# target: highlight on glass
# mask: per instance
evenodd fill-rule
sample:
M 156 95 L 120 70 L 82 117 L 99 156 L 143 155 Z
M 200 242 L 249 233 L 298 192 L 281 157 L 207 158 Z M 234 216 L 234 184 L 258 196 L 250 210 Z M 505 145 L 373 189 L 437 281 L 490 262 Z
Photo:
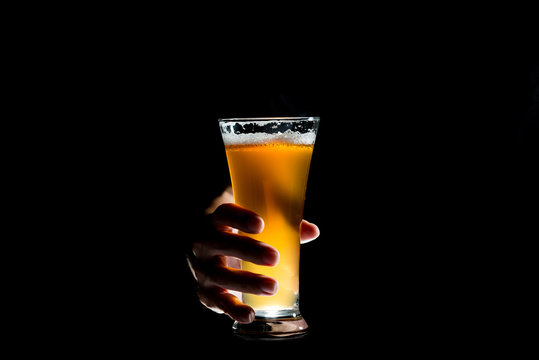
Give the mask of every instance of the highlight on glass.
M 303 336 L 309 327 L 299 311 L 300 224 L 302 220 L 307 182 L 314 145 L 319 123 L 319 117 L 279 117 L 275 118 L 235 118 L 219 119 L 219 124 L 225 148 L 231 179 L 235 203 L 260 215 L 264 221 L 264 230 L 258 234 L 242 234 L 271 245 L 279 251 L 280 257 L 279 263 L 273 267 L 258 265 L 242 260 L 242 269 L 272 277 L 278 281 L 279 289 L 273 296 L 262 296 L 246 293 L 242 293 L 242 301 L 255 310 L 255 321 L 249 324 L 234 322 L 233 329 L 237 335 L 252 338 L 285 338 Z

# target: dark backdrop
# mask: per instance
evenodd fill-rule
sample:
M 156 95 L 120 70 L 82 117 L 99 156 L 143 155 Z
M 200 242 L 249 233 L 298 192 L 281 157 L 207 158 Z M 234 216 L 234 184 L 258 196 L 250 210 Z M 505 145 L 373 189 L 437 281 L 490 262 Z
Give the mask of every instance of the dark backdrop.
M 533 95 L 537 96 L 537 72 L 534 62 L 524 57 L 500 67 L 482 59 L 456 65 L 450 61 L 418 63 L 412 60 L 399 62 L 400 67 L 371 59 L 311 78 L 278 86 L 265 73 L 248 79 L 225 76 L 196 98 L 196 124 L 182 158 L 192 162 L 188 171 L 189 201 L 198 211 L 228 183 L 226 160 L 216 121 L 218 117 L 314 115 L 321 118 L 308 185 L 305 218 L 319 225 L 322 234 L 315 242 L 302 246 L 300 306 L 313 332 L 306 338 L 287 346 L 357 346 L 389 348 L 418 348 L 426 343 L 441 348 L 470 344 L 485 336 L 485 329 L 498 328 L 508 320 L 507 312 L 496 310 L 527 292 L 518 275 L 531 270 L 525 250 L 531 245 L 528 231 L 533 228 L 532 202 L 535 185 L 531 177 L 537 159 L 531 154 L 537 139 L 537 98 L 533 104 Z M 188 274 L 182 287 L 183 297 L 191 299 L 185 307 L 200 336 L 219 343 L 244 345 L 230 335 L 230 319 L 209 312 L 197 303 L 194 286 Z
M 80 132 L 89 145 L 72 162 L 85 164 L 75 185 L 86 210 L 70 223 L 77 232 L 85 228 L 74 263 L 87 259 L 79 291 L 69 296 L 86 306 L 73 306 L 76 324 L 88 324 L 90 343 L 118 345 L 116 349 L 173 350 L 196 347 L 205 352 L 260 347 L 275 351 L 287 347 L 332 349 L 336 347 L 390 350 L 424 349 L 425 343 L 444 350 L 481 341 L 492 347 L 509 345 L 487 335 L 519 326 L 513 319 L 523 319 L 529 279 L 536 193 L 538 81 L 537 63 L 531 42 L 480 42 L 456 43 L 442 39 L 413 43 L 394 33 L 386 39 L 344 43 L 319 49 L 311 43 L 310 53 L 248 53 L 223 45 L 203 56 L 162 56 L 132 64 L 128 58 L 105 70 L 111 78 L 98 84 L 84 105 L 88 109 Z M 304 216 L 320 227 L 321 237 L 301 248 L 301 310 L 312 329 L 310 336 L 295 342 L 271 345 L 245 343 L 231 335 L 231 319 L 208 311 L 198 302 L 195 285 L 183 257 L 189 243 L 198 236 L 197 222 L 202 209 L 229 183 L 226 159 L 217 124 L 218 117 L 320 115 L 321 122 L 312 160 Z M 518 332 L 520 341 L 526 341 L 526 333 Z

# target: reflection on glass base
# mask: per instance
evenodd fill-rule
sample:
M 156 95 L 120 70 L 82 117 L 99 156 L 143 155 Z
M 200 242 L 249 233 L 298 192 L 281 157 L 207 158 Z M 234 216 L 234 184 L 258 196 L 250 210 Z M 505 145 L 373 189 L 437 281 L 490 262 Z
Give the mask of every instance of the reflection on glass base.
M 240 337 L 250 340 L 275 340 L 294 339 L 305 336 L 308 330 L 308 325 L 301 315 L 297 314 L 297 317 L 280 317 L 276 318 L 262 317 L 255 317 L 255 319 L 252 323 L 246 324 L 240 323 L 236 321 L 233 326 L 234 334 Z

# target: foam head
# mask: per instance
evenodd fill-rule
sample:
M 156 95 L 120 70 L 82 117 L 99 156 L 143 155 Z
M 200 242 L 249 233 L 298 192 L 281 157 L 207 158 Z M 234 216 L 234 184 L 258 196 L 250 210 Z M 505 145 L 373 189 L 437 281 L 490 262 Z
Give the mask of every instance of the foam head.
M 266 143 L 286 143 L 298 145 L 314 145 L 318 123 L 318 118 L 309 117 L 311 118 L 293 118 L 266 120 L 252 119 L 220 119 L 220 126 L 223 139 L 225 145 L 265 144 Z

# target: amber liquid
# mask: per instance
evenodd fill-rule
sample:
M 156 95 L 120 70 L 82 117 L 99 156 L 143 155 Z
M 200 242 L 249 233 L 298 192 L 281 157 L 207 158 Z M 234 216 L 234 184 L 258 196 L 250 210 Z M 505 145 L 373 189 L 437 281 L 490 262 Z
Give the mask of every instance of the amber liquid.
M 261 296 L 243 293 L 243 302 L 257 310 L 268 310 L 291 309 L 297 305 L 299 286 L 300 225 L 302 219 L 308 173 L 313 149 L 313 145 L 299 145 L 284 143 L 273 143 L 269 144 L 245 145 L 229 145 L 225 147 L 230 171 L 235 203 L 257 213 L 264 219 L 265 227 L 261 234 L 244 234 L 255 239 L 266 243 L 277 249 L 280 254 L 280 262 L 274 267 L 256 265 L 242 260 L 242 269 L 269 276 L 277 280 L 279 284 L 278 292 L 271 296 Z

